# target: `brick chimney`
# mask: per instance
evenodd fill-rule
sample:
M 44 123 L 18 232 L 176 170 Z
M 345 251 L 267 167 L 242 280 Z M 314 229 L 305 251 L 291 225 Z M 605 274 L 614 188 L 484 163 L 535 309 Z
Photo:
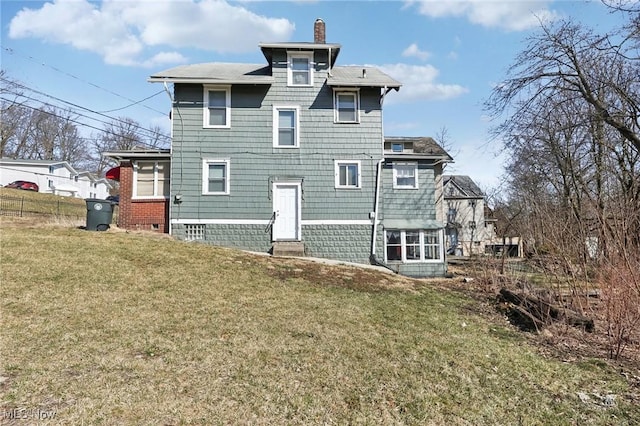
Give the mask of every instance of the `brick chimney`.
M 326 37 L 325 24 L 323 20 L 319 18 L 315 20 L 314 27 L 314 43 L 317 44 L 325 44 L 326 42 Z

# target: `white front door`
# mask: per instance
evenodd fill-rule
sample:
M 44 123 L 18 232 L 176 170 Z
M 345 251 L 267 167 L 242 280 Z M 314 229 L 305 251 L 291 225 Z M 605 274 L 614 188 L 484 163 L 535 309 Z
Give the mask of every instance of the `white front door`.
M 275 215 L 272 231 L 272 237 L 273 241 L 284 240 L 300 241 L 300 184 L 296 183 L 273 183 L 273 207 Z

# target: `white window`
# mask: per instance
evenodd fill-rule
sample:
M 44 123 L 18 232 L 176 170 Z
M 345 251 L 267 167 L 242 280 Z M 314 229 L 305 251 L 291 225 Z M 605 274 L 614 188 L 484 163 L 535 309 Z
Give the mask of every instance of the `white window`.
M 407 163 L 393 163 L 393 187 L 401 189 L 418 189 L 418 162 L 409 162 Z
M 335 160 L 335 188 L 361 188 L 361 172 L 360 174 L 361 166 L 360 161 Z
M 334 108 L 335 112 L 335 122 L 340 123 L 355 123 L 359 122 L 359 92 L 355 91 L 349 91 L 347 92 L 335 92 L 335 104 Z
M 441 230 L 386 230 L 385 233 L 386 262 L 439 262 L 444 258 Z
M 299 148 L 299 107 L 295 106 L 274 106 L 273 113 L 273 146 L 281 148 Z
M 203 126 L 206 128 L 230 128 L 231 108 L 230 106 L 231 90 L 230 86 L 208 86 L 204 85 L 204 109 Z
M 133 193 L 133 198 L 164 198 L 169 197 L 170 185 L 170 161 L 139 161 L 134 164 Z
M 290 52 L 288 55 L 288 86 L 313 86 L 313 52 Z
M 203 159 L 203 188 L 202 193 L 205 195 L 226 195 L 230 193 L 229 169 L 229 160 L 227 159 L 220 160 L 216 159 Z

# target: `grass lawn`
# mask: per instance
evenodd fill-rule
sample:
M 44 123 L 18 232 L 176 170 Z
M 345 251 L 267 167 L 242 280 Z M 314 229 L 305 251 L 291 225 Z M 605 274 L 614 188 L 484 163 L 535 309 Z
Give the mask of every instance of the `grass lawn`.
M 0 385 L 2 412 L 56 413 L 43 424 L 163 424 L 435 424 L 458 425 L 501 424 L 632 424 L 640 421 L 640 408 L 627 397 L 635 392 L 611 365 L 597 360 L 570 363 L 544 357 L 505 321 L 476 313 L 479 302 L 445 289 L 437 282 L 411 280 L 371 270 L 249 255 L 234 250 L 177 242 L 165 236 L 117 231 L 88 232 L 73 227 L 30 225 L 14 220 L 2 220 L 0 232 Z M 596 395 L 615 395 L 608 407 Z

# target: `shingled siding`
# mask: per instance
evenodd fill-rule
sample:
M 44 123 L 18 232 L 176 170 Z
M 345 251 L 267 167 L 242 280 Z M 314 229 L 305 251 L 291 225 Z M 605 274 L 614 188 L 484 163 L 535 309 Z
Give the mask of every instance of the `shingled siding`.
M 268 220 L 273 212 L 272 182 L 289 178 L 302 182 L 302 220 L 366 220 L 374 205 L 376 164 L 381 155 L 382 131 L 379 89 L 360 89 L 360 124 L 334 124 L 333 91 L 325 85 L 326 71 L 316 73 L 313 88 L 286 86 L 286 69 L 283 65 L 273 71 L 276 83 L 271 86 L 233 85 L 231 91 L 231 129 L 203 129 L 203 85 L 175 84 L 175 103 L 173 114 L 173 145 L 171 194 L 182 194 L 182 204 L 172 204 L 171 218 L 180 220 L 235 219 Z M 273 105 L 298 105 L 300 109 L 300 149 L 273 148 Z M 202 195 L 202 159 L 230 159 L 230 195 Z M 361 160 L 361 189 L 335 189 L 335 160 Z M 274 62 L 286 61 L 286 57 L 274 57 Z
M 436 194 L 436 172 L 435 167 L 439 167 L 426 162 L 419 162 L 418 167 L 418 189 L 393 189 L 393 164 L 391 160 L 386 160 L 383 166 L 383 199 L 380 217 L 382 219 L 412 219 L 437 220 L 441 218 L 437 211 Z M 405 162 L 405 160 L 397 160 L 400 162 Z
M 441 190 L 437 190 L 441 172 L 441 165 L 435 165 L 430 161 L 418 161 L 418 189 L 393 189 L 393 160 L 386 160 L 383 165 L 382 182 L 382 199 L 379 217 L 383 222 L 378 228 L 378 244 L 377 257 L 381 260 L 385 260 L 385 243 L 384 238 L 385 232 L 384 221 L 396 219 L 413 221 L 417 220 L 432 221 L 437 223 L 437 228 L 441 229 L 444 225 L 441 219 Z M 440 262 L 404 263 L 390 262 L 387 266 L 400 274 L 418 278 L 425 277 L 443 276 L 446 272 L 446 262 L 444 258 Z M 396 160 L 400 162 L 413 161 L 411 160 Z M 444 245 L 444 234 L 441 238 Z

